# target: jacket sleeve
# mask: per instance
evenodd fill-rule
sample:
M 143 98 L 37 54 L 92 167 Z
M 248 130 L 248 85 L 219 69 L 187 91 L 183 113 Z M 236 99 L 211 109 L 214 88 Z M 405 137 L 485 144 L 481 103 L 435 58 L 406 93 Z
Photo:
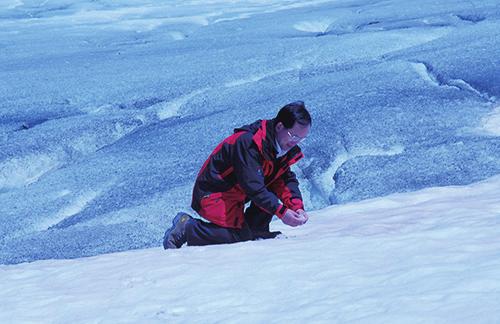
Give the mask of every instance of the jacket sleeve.
M 281 204 L 277 196 L 266 188 L 265 184 L 262 166 L 263 164 L 263 159 L 258 151 L 258 149 L 252 138 L 252 134 L 248 133 L 238 138 L 234 145 L 234 149 L 232 159 L 235 174 L 238 183 L 250 200 L 254 203 L 261 209 L 267 213 L 272 215 L 276 215 L 280 218 L 283 216 L 287 208 Z
M 286 207 L 295 211 L 299 209 L 304 209 L 302 197 L 299 187 L 299 183 L 294 172 L 288 167 L 287 171 L 278 179 L 271 185 L 271 190 L 277 194 Z

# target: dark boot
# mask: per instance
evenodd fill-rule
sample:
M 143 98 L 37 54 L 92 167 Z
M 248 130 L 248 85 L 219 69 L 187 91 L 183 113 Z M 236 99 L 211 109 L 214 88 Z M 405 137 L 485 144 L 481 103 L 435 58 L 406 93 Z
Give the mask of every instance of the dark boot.
M 186 234 L 185 230 L 186 224 L 189 220 L 194 219 L 188 214 L 183 212 L 179 212 L 174 218 L 172 222 L 172 226 L 165 232 L 163 239 L 163 245 L 164 249 L 176 249 L 181 247 L 186 241 Z

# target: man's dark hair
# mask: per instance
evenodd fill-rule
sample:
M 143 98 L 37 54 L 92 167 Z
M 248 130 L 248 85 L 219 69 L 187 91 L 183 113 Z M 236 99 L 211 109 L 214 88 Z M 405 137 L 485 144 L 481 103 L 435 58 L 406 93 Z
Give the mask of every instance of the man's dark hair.
M 275 123 L 282 122 L 286 128 L 292 128 L 295 123 L 296 122 L 303 126 L 312 125 L 312 120 L 310 115 L 305 106 L 303 101 L 297 101 L 288 104 L 281 108 L 277 115 L 275 119 Z

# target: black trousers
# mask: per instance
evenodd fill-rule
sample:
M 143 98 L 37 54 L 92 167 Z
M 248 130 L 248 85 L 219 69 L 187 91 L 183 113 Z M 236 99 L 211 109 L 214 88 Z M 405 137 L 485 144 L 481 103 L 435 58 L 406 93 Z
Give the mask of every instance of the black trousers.
M 244 224 L 241 229 L 227 228 L 197 219 L 192 219 L 186 223 L 186 234 L 187 244 L 191 246 L 199 246 L 217 244 L 226 244 L 252 240 L 274 238 L 281 232 L 269 232 L 269 225 L 273 215 L 266 213 L 252 203 L 244 212 L 245 220 Z

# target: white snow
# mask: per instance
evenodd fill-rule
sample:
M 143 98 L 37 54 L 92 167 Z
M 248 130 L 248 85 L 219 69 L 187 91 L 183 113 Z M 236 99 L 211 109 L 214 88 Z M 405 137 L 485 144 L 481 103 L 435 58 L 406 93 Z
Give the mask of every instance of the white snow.
M 205 92 L 208 89 L 199 89 L 168 102 L 161 102 L 149 108 L 155 110 L 159 119 L 162 120 L 173 117 L 179 115 L 181 107 L 197 96 Z
M 439 86 L 439 83 L 435 77 L 430 73 L 424 63 L 411 63 L 411 64 L 414 69 L 422 79 L 436 86 Z
M 306 32 L 319 33 L 325 33 L 332 22 L 327 20 L 323 21 L 319 20 L 321 21 L 304 21 L 296 23 L 293 27 L 297 30 Z
M 57 153 L 48 153 L 46 154 L 30 154 L 20 157 L 15 157 L 6 160 L 0 163 L 0 188 L 16 188 L 28 185 L 36 181 L 47 172 L 61 165 L 60 158 Z
M 106 0 L 99 3 L 97 8 L 91 3 L 80 2 L 74 7 L 80 10 L 72 10 L 68 14 L 45 17 L 19 19 L 15 22 L 1 20 L 0 25 L 10 26 L 21 23 L 25 25 L 33 24 L 37 26 L 54 25 L 101 25 L 101 27 L 109 27 L 128 30 L 136 29 L 140 32 L 152 30 L 163 25 L 176 24 L 191 24 L 204 26 L 214 23 L 248 18 L 255 14 L 270 13 L 290 9 L 312 6 L 327 2 L 326 0 L 306 1 L 297 0 L 265 1 L 256 0 L 250 1 L 237 0 L 233 1 L 222 0 L 212 1 L 177 1 L 168 3 L 149 4 L 145 2 L 124 1 L 119 4 Z M 20 0 L 8 0 L 6 4 L 0 4 L 0 9 L 12 10 L 26 5 Z M 64 7 L 64 1 L 51 1 L 52 6 L 60 3 Z M 42 10 L 48 1 L 36 5 Z M 142 18 L 145 16 L 158 16 L 158 18 Z
M 181 40 L 186 38 L 186 35 L 181 32 L 175 31 L 173 31 L 168 33 L 174 40 Z
M 496 136 L 500 136 L 500 106 L 495 108 L 492 112 L 483 119 L 482 128 L 482 130 L 487 132 L 489 134 Z
M 102 193 L 99 191 L 95 191 L 91 190 L 81 194 L 68 205 L 62 208 L 57 214 L 41 223 L 37 224 L 37 230 L 44 230 L 48 228 L 57 224 L 63 220 L 78 213 L 84 209 L 86 205 L 100 195 Z
M 431 188 L 412 193 L 399 194 L 345 205 L 331 207 L 311 213 L 310 221 L 303 227 L 292 229 L 277 222 L 271 224 L 288 238 L 206 247 L 184 247 L 178 250 L 145 249 L 72 260 L 49 260 L 0 267 L 0 323 L 11 323 L 284 323 L 496 323 L 500 317 L 498 302 L 500 295 L 500 238 L 497 231 L 500 213 L 500 175 L 485 181 L 461 187 Z
M 17 7 L 21 6 L 24 4 L 23 1 L 17 0 L 3 0 L 1 4 L 0 2 L 0 9 L 13 9 Z
M 296 63 L 292 65 L 291 66 L 280 69 L 274 71 L 270 71 L 265 73 L 260 74 L 252 75 L 246 78 L 239 79 L 228 82 L 225 85 L 226 88 L 235 87 L 243 85 L 250 83 L 258 82 L 264 79 L 279 75 L 285 73 L 294 71 L 298 71 L 301 67 L 300 63 Z

